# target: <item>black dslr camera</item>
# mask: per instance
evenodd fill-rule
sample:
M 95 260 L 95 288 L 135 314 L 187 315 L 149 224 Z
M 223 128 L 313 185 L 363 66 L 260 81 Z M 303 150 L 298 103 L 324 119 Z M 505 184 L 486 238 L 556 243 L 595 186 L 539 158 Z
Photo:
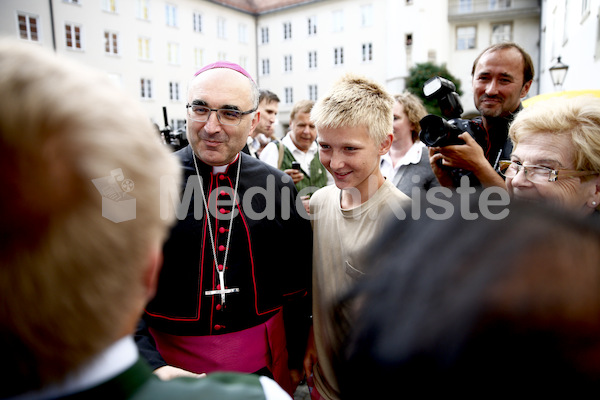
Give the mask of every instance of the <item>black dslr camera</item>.
M 463 111 L 454 83 L 442 77 L 437 76 L 426 81 L 423 87 L 424 96 L 428 99 L 436 99 L 443 116 L 447 119 L 431 114 L 426 116 L 420 120 L 421 130 L 419 137 L 421 141 L 430 147 L 442 147 L 450 145 L 463 144 L 465 142 L 457 137 L 464 132 L 468 132 L 481 146 L 485 148 L 486 142 L 485 132 L 482 133 L 480 127 L 472 121 L 459 118 Z
M 482 126 L 473 121 L 460 118 L 463 110 L 455 85 L 449 80 L 439 77 L 434 77 L 425 82 L 423 89 L 424 94 L 427 99 L 436 99 L 439 107 L 442 113 L 447 120 L 441 117 L 429 114 L 420 120 L 421 130 L 419 137 L 421 141 L 430 147 L 442 147 L 452 145 L 459 145 L 466 143 L 461 139 L 457 137 L 464 132 L 468 132 L 484 150 L 488 147 L 487 137 L 487 133 Z M 449 168 L 451 177 L 455 187 L 459 187 L 462 176 L 468 176 L 469 180 L 471 186 L 478 186 L 479 182 L 471 171 L 455 168 Z

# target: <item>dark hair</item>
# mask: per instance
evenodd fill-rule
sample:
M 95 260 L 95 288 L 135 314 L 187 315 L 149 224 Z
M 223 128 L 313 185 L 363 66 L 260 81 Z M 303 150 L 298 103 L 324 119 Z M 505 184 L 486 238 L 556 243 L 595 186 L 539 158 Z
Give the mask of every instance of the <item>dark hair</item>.
M 534 74 L 534 67 L 533 62 L 530 56 L 522 47 L 517 44 L 513 42 L 503 42 L 495 44 L 489 46 L 480 53 L 474 61 L 473 63 L 471 75 L 474 76 L 475 70 L 478 63 L 482 55 L 489 52 L 493 52 L 506 49 L 514 48 L 518 50 L 522 56 L 523 60 L 524 67 L 523 74 L 523 85 L 529 81 L 533 80 Z
M 276 102 L 279 103 L 280 101 L 279 97 L 274 93 L 266 89 L 259 89 L 259 104 L 264 100 L 266 100 L 267 105 L 268 104 L 272 102 Z
M 556 210 L 549 210 L 541 206 L 513 202 L 505 219 L 494 221 L 480 217 L 471 221 L 464 220 L 459 213 L 444 221 L 430 219 L 395 221 L 370 250 L 367 258 L 379 268 L 378 273 L 361 282 L 336 308 L 335 315 L 350 313 L 341 351 L 337 354 L 336 367 L 342 398 L 377 398 L 400 388 L 407 393 L 416 388 L 422 394 L 435 391 L 473 393 L 482 385 L 488 390 L 513 392 L 521 385 L 536 392 L 574 386 L 579 389 L 600 379 L 600 231 L 597 226 Z

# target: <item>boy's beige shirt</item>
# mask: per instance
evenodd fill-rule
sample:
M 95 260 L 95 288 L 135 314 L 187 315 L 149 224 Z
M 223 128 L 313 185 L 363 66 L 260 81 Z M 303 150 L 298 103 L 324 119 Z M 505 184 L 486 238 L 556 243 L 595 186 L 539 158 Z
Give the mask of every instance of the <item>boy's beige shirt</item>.
M 390 181 L 386 180 L 371 198 L 357 207 L 345 210 L 340 207 L 341 190 L 334 185 L 324 187 L 313 194 L 310 201 L 310 211 L 313 219 L 313 325 L 318 362 L 313 371 L 316 388 L 324 398 L 333 399 L 339 398 L 339 391 L 331 362 L 332 350 L 338 347 L 339 332 L 331 318 L 331 308 L 342 294 L 346 292 L 356 280 L 365 274 L 371 272 L 374 266 L 361 258 L 363 252 L 374 238 L 378 236 L 392 218 L 406 218 L 404 209 L 411 204 L 411 199 L 395 187 Z

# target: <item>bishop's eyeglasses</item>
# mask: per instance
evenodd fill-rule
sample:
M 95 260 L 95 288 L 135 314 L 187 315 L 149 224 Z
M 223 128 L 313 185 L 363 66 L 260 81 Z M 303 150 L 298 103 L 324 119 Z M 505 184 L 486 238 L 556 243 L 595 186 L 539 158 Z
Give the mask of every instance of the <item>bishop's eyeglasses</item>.
M 499 161 L 500 171 L 502 175 L 508 178 L 514 178 L 519 172 L 523 171 L 526 179 L 533 183 L 537 183 L 554 182 L 560 179 L 564 179 L 578 177 L 594 175 L 598 175 L 598 172 L 590 171 L 566 170 L 557 170 L 546 167 L 535 165 L 523 165 L 517 162 L 511 161 Z
M 206 122 L 209 120 L 211 112 L 216 112 L 218 120 L 221 124 L 226 125 L 236 126 L 240 124 L 243 116 L 254 112 L 258 109 L 256 108 L 246 111 L 241 111 L 234 109 L 213 109 L 202 105 L 186 104 L 186 109 L 191 120 L 198 122 Z

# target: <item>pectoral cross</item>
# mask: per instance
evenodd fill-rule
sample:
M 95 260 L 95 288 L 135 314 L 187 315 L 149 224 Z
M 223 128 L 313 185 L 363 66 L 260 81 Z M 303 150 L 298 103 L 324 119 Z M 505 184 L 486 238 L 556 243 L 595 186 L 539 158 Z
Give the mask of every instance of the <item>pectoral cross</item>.
M 239 292 L 239 288 L 230 288 L 226 289 L 222 288 L 222 289 L 215 290 L 205 291 L 205 295 L 215 295 L 220 294 L 221 296 L 221 304 L 224 305 L 225 303 L 225 295 L 231 293 L 235 293 Z
M 223 271 L 219 271 L 219 273 L 220 289 L 205 291 L 205 295 L 220 295 L 221 297 L 221 305 L 225 305 L 225 298 L 226 294 L 233 293 L 237 293 L 239 292 L 239 288 L 225 288 L 224 281 L 224 275 Z

